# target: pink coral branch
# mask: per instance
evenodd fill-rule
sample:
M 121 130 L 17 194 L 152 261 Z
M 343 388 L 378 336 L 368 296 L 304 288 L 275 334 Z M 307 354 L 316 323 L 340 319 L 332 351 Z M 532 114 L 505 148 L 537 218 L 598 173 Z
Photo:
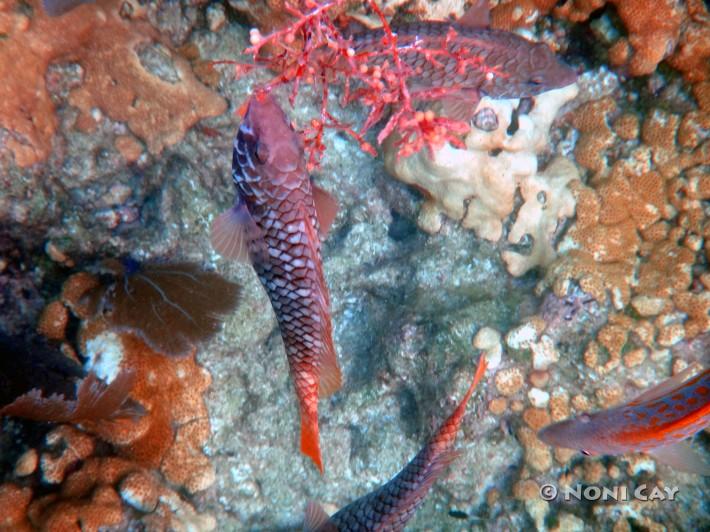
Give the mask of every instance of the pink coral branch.
M 277 74 L 260 87 L 265 91 L 290 82 L 289 101 L 293 105 L 303 83 L 320 86 L 321 98 L 320 117 L 310 121 L 310 126 L 303 133 L 310 167 L 317 166 L 325 149 L 323 135 L 325 128 L 338 129 L 355 139 L 363 151 L 374 156 L 377 151 L 364 137 L 383 117 L 389 107 L 392 113 L 377 137 L 378 145 L 395 132 L 400 134 L 396 144 L 399 148 L 398 156 L 411 155 L 426 146 L 430 151 L 448 142 L 461 145 L 459 135 L 469 130 L 466 123 L 415 110 L 414 101 L 437 101 L 457 92 L 457 87 L 411 90 L 407 83 L 421 72 L 403 60 L 402 52 L 420 54 L 433 65 L 441 67 L 443 58 L 455 61 L 456 70 L 462 72 L 468 67 L 483 69 L 483 58 L 466 56 L 460 51 L 450 51 L 449 45 L 459 34 L 452 28 L 432 46 L 417 39 L 402 43 L 391 27 L 379 5 L 373 0 L 367 0 L 367 6 L 379 17 L 383 33 L 379 46 L 369 50 L 355 51 L 352 37 L 347 37 L 336 27 L 331 18 L 335 10 L 346 6 L 346 0 L 332 0 L 321 3 L 314 0 L 302 0 L 298 5 L 287 0 L 284 7 L 294 18 L 291 23 L 263 37 L 255 28 L 251 33 L 251 46 L 244 51 L 253 58 L 253 65 L 226 61 L 212 64 L 234 64 L 236 73 L 241 76 L 258 65 L 270 67 Z M 340 103 L 344 107 L 356 100 L 369 109 L 366 118 L 358 131 L 334 118 L 328 106 L 329 86 L 333 83 L 343 83 L 343 92 Z

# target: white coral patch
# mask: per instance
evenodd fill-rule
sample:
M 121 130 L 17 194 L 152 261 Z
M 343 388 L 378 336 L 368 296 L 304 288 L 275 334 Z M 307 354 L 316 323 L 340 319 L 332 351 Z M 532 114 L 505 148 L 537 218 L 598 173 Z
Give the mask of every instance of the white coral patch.
M 108 383 L 112 382 L 119 373 L 122 360 L 124 355 L 123 350 L 123 345 L 119 336 L 115 333 L 111 331 L 106 331 L 87 341 L 83 353 L 87 360 L 85 364 L 85 370 L 88 372 L 93 372 L 101 379 Z
M 518 350 L 530 347 L 532 343 L 537 341 L 538 335 L 538 331 L 532 322 L 526 322 L 524 324 L 509 331 L 506 337 L 506 343 L 509 348 Z
M 555 347 L 554 342 L 548 335 L 542 335 L 539 342 L 535 342 L 530 345 L 533 356 L 533 368 L 536 370 L 545 370 L 552 364 L 559 360 L 559 354 Z
M 476 109 L 490 108 L 497 118 L 497 127 L 492 130 L 477 129 L 474 125 L 464 139 L 465 149 L 458 149 L 446 144 L 431 155 L 427 149 L 408 157 L 399 157 L 393 134 L 384 145 L 385 166 L 399 180 L 425 190 L 428 198 L 423 205 L 418 222 L 421 228 L 428 232 L 436 232 L 441 228 L 441 214 L 460 222 L 466 228 L 472 229 L 479 237 L 495 242 L 503 236 L 503 224 L 514 213 L 516 194 L 519 189 L 526 202 L 518 213 L 510 241 L 516 243 L 528 233 L 533 239 L 533 249 L 527 254 L 508 252 L 504 257 L 510 273 L 517 276 L 536 266 L 548 266 L 556 254 L 552 245 L 559 222 L 574 214 L 575 201 L 567 183 L 578 178 L 576 167 L 568 161 L 558 158 L 542 173 L 538 174 L 538 155 L 549 148 L 549 129 L 559 109 L 578 94 L 577 85 L 572 85 L 538 95 L 529 113 L 516 113 L 521 101 L 517 99 L 506 100 L 482 98 Z M 518 127 L 510 128 L 516 116 Z

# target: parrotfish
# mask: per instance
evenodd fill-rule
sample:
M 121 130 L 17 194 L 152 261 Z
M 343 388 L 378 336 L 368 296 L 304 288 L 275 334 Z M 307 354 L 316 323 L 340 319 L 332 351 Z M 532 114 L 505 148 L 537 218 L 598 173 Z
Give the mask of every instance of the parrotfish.
M 710 424 L 710 369 L 706 369 L 694 376 L 690 376 L 695 367 L 691 366 L 685 370 L 653 387 L 631 401 L 620 406 L 590 414 L 585 414 L 547 426 L 539 432 L 538 437 L 544 442 L 550 445 L 581 450 L 586 455 L 612 455 L 630 452 L 646 452 L 677 469 L 703 475 L 710 475 L 710 466 L 684 441 Z
M 454 449 L 455 439 L 469 400 L 487 368 L 486 358 L 482 357 L 468 390 L 454 411 L 416 456 L 392 479 L 377 489 L 351 503 L 329 517 L 318 503 L 312 502 L 307 504 L 304 530 L 310 532 L 342 532 L 401 531 L 423 501 L 432 485 L 441 475 L 445 469 L 460 453 Z
M 270 298 L 279 326 L 299 403 L 301 420 L 301 451 L 312 459 L 322 474 L 323 469 L 319 440 L 318 415 L 318 397 L 334 393 L 341 385 L 341 375 L 333 343 L 328 291 L 321 261 L 321 234 L 325 234 L 335 215 L 336 205 L 332 197 L 312 184 L 307 172 L 302 140 L 292 127 L 285 114 L 270 94 L 260 91 L 248 100 L 245 114 L 233 145 L 232 175 L 237 194 L 234 206 L 215 220 L 212 230 L 212 242 L 215 249 L 225 257 L 251 262 Z
M 397 37 L 397 45 L 401 58 L 414 72 L 410 77 L 409 88 L 415 98 L 416 92 L 434 89 L 446 90 L 444 101 L 446 114 L 459 118 L 471 113 L 482 95 L 494 98 L 520 98 L 532 96 L 576 82 L 577 74 L 574 70 L 560 61 L 546 44 L 530 41 L 512 32 L 489 28 L 489 10 L 487 0 L 478 0 L 457 22 L 427 20 L 406 24 L 392 24 L 392 31 Z M 352 34 L 354 54 L 366 53 L 371 55 L 371 63 L 378 64 L 392 60 L 383 42 L 384 29 L 357 31 Z M 425 51 L 445 52 L 426 58 Z M 458 67 L 465 63 L 464 69 Z

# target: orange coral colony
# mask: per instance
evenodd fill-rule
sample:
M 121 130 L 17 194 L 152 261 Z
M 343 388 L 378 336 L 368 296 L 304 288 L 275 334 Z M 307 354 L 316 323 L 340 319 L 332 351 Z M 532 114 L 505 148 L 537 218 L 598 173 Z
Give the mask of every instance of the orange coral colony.
M 46 160 L 51 151 L 53 137 L 58 128 L 58 122 L 45 80 L 46 68 L 54 61 L 76 62 L 83 67 L 83 83 L 69 94 L 69 102 L 81 111 L 77 126 L 84 131 L 93 130 L 97 126 L 95 108 L 114 120 L 125 122 L 136 137 L 144 143 L 152 155 L 182 139 L 186 131 L 202 118 L 220 115 L 226 110 L 226 101 L 197 81 L 186 60 L 166 49 L 177 75 L 176 82 L 166 81 L 149 71 L 140 61 L 139 48 L 154 45 L 161 41 L 157 33 L 146 21 L 125 19 L 119 12 L 122 2 L 117 0 L 80 6 L 58 18 L 47 17 L 37 0 L 31 2 L 31 16 L 22 1 L 10 0 L 0 3 L 0 32 L 4 37 L 0 53 L 0 127 L 11 132 L 6 145 L 19 167 L 26 167 Z
M 87 294 L 98 286 L 97 277 L 83 272 L 74 275 L 65 282 L 61 299 L 49 304 L 42 316 L 39 330 L 48 332 L 51 338 L 64 341 L 67 308 L 85 318 L 80 327 L 78 352 L 87 360 L 85 366 L 109 384 L 129 370 L 132 376 L 130 399 L 140 407 L 142 415 L 100 420 L 82 420 L 80 426 L 60 424 L 46 436 L 46 449 L 30 469 L 22 468 L 22 480 L 36 472 L 45 484 L 58 485 L 59 490 L 34 499 L 31 488 L 10 482 L 0 485 L 0 508 L 14 510 L 3 514 L 0 530 L 29 530 L 39 528 L 49 530 L 95 530 L 108 526 L 127 526 L 130 521 L 158 529 L 170 529 L 183 526 L 182 519 L 186 519 L 208 530 L 215 526 L 213 517 L 198 514 L 174 490 L 184 489 L 191 493 L 207 489 L 215 480 L 214 468 L 201 449 L 210 435 L 210 423 L 203 396 L 211 381 L 210 374 L 196 363 L 194 346 L 186 357 L 171 358 L 150 348 L 145 341 L 131 331 L 116 332 L 103 314 L 91 317 Z M 111 453 L 98 445 L 99 440 L 111 443 Z

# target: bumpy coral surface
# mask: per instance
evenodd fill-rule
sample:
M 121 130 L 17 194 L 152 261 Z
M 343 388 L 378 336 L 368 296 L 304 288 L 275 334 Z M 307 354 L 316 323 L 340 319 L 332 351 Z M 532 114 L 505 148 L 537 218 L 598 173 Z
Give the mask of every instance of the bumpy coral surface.
M 578 95 L 549 131 L 551 153 L 535 152 L 538 167 L 514 185 L 503 215 L 474 201 L 480 216 L 500 232 L 494 244 L 455 223 L 441 223 L 441 214 L 464 221 L 468 200 L 443 205 L 445 186 L 430 200 L 386 174 L 382 161 L 363 154 L 353 142 L 328 131 L 322 169 L 313 178 L 337 197 L 340 210 L 323 248 L 336 345 L 344 376 L 345 387 L 321 407 L 325 477 L 308 469 L 298 455 L 297 424 L 284 354 L 269 301 L 249 266 L 218 259 L 209 248 L 209 222 L 234 201 L 229 174 L 232 139 L 240 118 L 230 112 L 192 128 L 179 142 L 152 156 L 147 141 L 129 127 L 131 117 L 114 120 L 99 105 L 103 96 L 87 93 L 82 111 L 68 101 L 88 74 L 83 63 L 60 60 L 30 79 L 49 114 L 34 113 L 34 122 L 43 132 L 51 122 L 54 133 L 41 135 L 18 117 L 19 137 L 1 124 L 0 224 L 9 246 L 0 243 L 0 323 L 5 331 L 42 331 L 54 338 L 73 365 L 91 353 L 91 367 L 113 376 L 124 360 L 145 361 L 138 379 L 144 416 L 98 436 L 90 426 L 30 426 L 5 417 L 0 425 L 0 529 L 31 530 L 48 523 L 142 529 L 284 530 L 301 528 L 306 500 L 323 500 L 329 513 L 389 479 L 413 456 L 467 386 L 480 350 L 488 356 L 491 372 L 471 406 L 458 438 L 460 455 L 411 521 L 412 530 L 663 530 L 704 530 L 708 524 L 707 480 L 678 472 L 644 454 L 587 458 L 574 449 L 550 448 L 535 436 L 542 425 L 626 401 L 708 353 L 708 195 L 707 141 L 710 105 L 707 53 L 707 9 L 703 1 L 661 2 L 639 22 L 668 15 L 668 25 L 636 27 L 621 17 L 621 1 L 492 0 L 494 27 L 515 28 L 554 47 L 567 63 L 585 68 Z M 53 297 L 74 262 L 129 253 L 139 259 L 162 256 L 212 263 L 223 275 L 244 285 L 244 301 L 208 348 L 168 366 L 137 337 L 84 324 L 76 343 L 77 316 L 86 321 L 93 313 L 81 295 L 99 282 L 92 274 L 74 277 L 40 319 L 41 297 Z M 158 40 L 137 50 L 142 66 L 173 84 L 180 69 L 173 45 L 187 43 L 193 70 L 214 60 L 237 59 L 249 42 L 249 28 L 230 5 L 256 10 L 267 3 L 123 2 L 126 28 L 146 18 Z M 557 487 L 678 488 L 675 500 L 545 501 L 540 492 L 547 483 Z M 267 74 L 259 73 L 234 81 L 231 69 L 209 71 L 210 87 L 236 107 Z M 506 113 L 480 112 L 474 125 L 480 137 L 499 135 L 514 123 L 510 110 L 518 107 L 518 129 L 529 116 L 518 102 L 488 102 L 489 109 L 505 106 Z M 473 2 L 382 2 L 387 14 L 410 19 L 421 9 L 438 18 Z M 2 32 L 27 45 L 23 32 L 8 23 L 48 19 L 39 11 L 5 2 L 2 8 Z M 318 112 L 319 96 L 302 90 L 294 108 L 287 105 L 287 91 L 274 91 L 291 119 L 301 124 Z M 80 6 L 60 19 L 69 39 L 99 10 L 109 14 L 110 0 Z M 368 110 L 332 106 L 338 120 L 358 127 Z M 425 233 L 416 225 L 422 202 L 433 207 L 436 234 Z M 163 376 L 176 400 L 166 408 L 149 397 Z M 632 62 L 657 61 L 659 49 L 665 57 L 649 76 L 629 77 Z M 551 264 L 515 278 L 505 269 L 551 260 Z M 40 160 L 34 140 L 44 148 L 46 162 L 19 169 L 14 162 Z M 575 179 L 562 179 L 555 165 L 574 164 Z M 678 19 L 667 9 L 680 10 L 681 20 L 674 50 L 667 49 Z M 47 369 L 32 363 L 30 388 Z M 50 32 L 46 48 L 61 47 L 62 39 Z M 693 439 L 696 450 L 707 448 L 706 436 Z M 353 6 L 362 23 L 376 19 Z M 16 59 L 32 72 L 24 57 L 26 45 Z M 158 414 L 170 417 L 174 424 L 159 423 Z M 484 162 L 496 154 L 479 149 Z M 62 333 L 68 312 L 69 341 Z M 575 217 L 566 214 L 572 195 Z
M 80 429 L 68 424 L 60 425 L 46 435 L 46 449 L 28 470 L 23 454 L 15 470 L 15 476 L 27 487 L 36 473 L 44 483 L 59 486 L 59 491 L 33 498 L 30 488 L 19 489 L 13 482 L 0 485 L 0 506 L 12 497 L 29 498 L 25 504 L 18 505 L 18 515 L 7 515 L 7 526 L 30 529 L 30 525 L 49 530 L 98 529 L 140 523 L 154 529 L 169 529 L 194 525 L 203 531 L 216 526 L 212 517 L 198 514 L 174 489 L 184 489 L 189 493 L 203 491 L 215 482 L 214 468 L 201 450 L 210 434 L 210 423 L 203 396 L 211 381 L 210 374 L 195 363 L 195 349 L 182 358 L 175 359 L 154 351 L 134 333 L 111 331 L 103 313 L 81 324 L 79 354 L 85 361 L 85 369 L 109 384 L 128 370 L 133 376 L 130 398 L 138 407 L 137 416 L 97 421 L 82 421 Z M 79 303 L 96 284 L 98 279 L 87 273 L 78 273 L 65 282 L 61 300 L 52 301 L 43 311 L 40 329 L 49 332 L 52 338 L 66 343 L 67 304 L 81 316 L 87 317 Z M 112 444 L 111 453 L 104 450 L 105 443 Z
M 560 107 L 575 97 L 578 87 L 571 85 L 564 88 L 547 92 L 535 98 L 531 109 L 526 109 L 530 101 L 481 99 L 473 119 L 474 126 L 464 139 L 466 148 L 461 150 L 448 145 L 432 154 L 423 151 L 407 158 L 398 158 L 396 150 L 389 146 L 385 150 L 385 163 L 391 174 L 423 191 L 426 197 L 419 219 L 420 226 L 429 233 L 440 231 L 442 213 L 460 222 L 464 227 L 473 229 L 479 237 L 497 242 L 502 236 L 504 223 L 514 213 L 516 192 L 520 191 L 525 202 L 518 210 L 507 240 L 517 244 L 527 235 L 533 238 L 532 250 L 526 254 L 507 252 L 505 258 L 510 272 L 519 276 L 535 266 L 549 264 L 555 256 L 552 241 L 559 222 L 574 214 L 574 199 L 567 186 L 579 177 L 576 168 L 560 159 L 552 162 L 545 171 L 538 173 L 538 155 L 549 148 L 549 129 Z
M 58 122 L 47 85 L 55 80 L 47 70 L 51 62 L 76 63 L 81 70 L 81 79 L 70 93 L 69 101 L 82 112 L 76 125 L 87 132 L 94 129 L 97 117 L 104 113 L 114 120 L 125 122 L 133 133 L 146 144 L 149 151 L 154 154 L 180 140 L 188 129 L 202 118 L 221 114 L 227 108 L 224 100 L 200 84 L 192 73 L 188 63 L 159 43 L 158 34 L 144 21 L 124 19 L 118 12 L 122 2 L 114 1 L 80 7 L 59 18 L 52 18 L 44 14 L 39 2 L 33 2 L 31 12 L 23 8 L 21 2 L 9 1 L 0 5 L 0 32 L 5 36 L 0 52 L 0 76 L 4 80 L 0 89 L 0 127 L 4 130 L 3 143 L 12 154 L 18 166 L 25 167 L 43 161 L 49 156 Z M 167 66 L 153 71 L 141 55 L 153 48 Z
M 591 343 L 585 361 L 592 367 L 600 367 L 598 351 L 601 345 L 610 358 L 601 367 L 607 372 L 621 363 L 621 352 L 627 345 L 627 330 L 638 330 L 638 346 L 649 349 L 671 346 L 685 338 L 692 338 L 709 330 L 707 271 L 703 273 L 707 258 L 703 244 L 709 229 L 706 203 L 708 198 L 706 165 L 710 164 L 710 142 L 703 124 L 708 120 L 707 111 L 698 109 L 679 114 L 655 109 L 640 120 L 634 114 L 621 114 L 613 100 L 607 98 L 586 103 L 576 111 L 571 123 L 582 133 L 574 152 L 577 161 L 594 173 L 589 185 L 577 187 L 577 218 L 559 248 L 566 253 L 548 270 L 548 281 L 558 294 L 565 294 L 570 279 L 577 280 L 583 289 L 602 303 L 608 298 L 618 313 L 631 305 L 643 320 L 637 321 L 619 313 L 599 334 L 599 344 Z M 625 156 L 614 159 L 611 154 L 624 146 Z

